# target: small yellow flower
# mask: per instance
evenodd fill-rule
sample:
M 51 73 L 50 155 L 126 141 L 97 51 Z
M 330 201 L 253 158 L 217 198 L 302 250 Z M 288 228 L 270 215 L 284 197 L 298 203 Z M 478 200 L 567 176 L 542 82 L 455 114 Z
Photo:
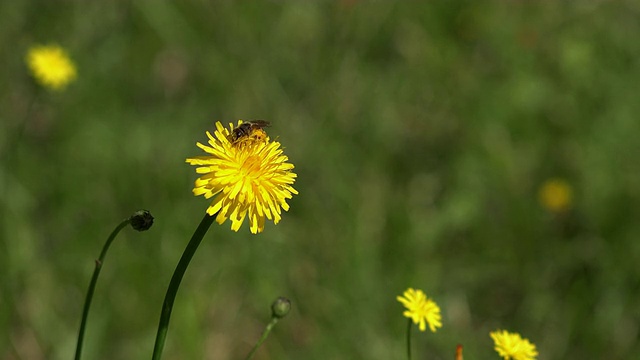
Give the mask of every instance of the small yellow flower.
M 425 295 L 425 293 L 420 290 L 414 290 L 413 288 L 409 288 L 404 292 L 403 296 L 397 296 L 397 300 L 403 304 L 407 310 L 403 314 L 404 316 L 413 320 L 414 324 L 419 324 L 420 331 L 426 331 L 426 323 L 428 323 L 431 331 L 435 332 L 437 328 L 442 327 L 440 309 L 436 303 Z
M 505 360 L 534 360 L 538 355 L 535 345 L 531 343 L 526 339 L 523 339 L 518 333 L 510 333 L 504 330 L 500 330 L 489 333 L 494 341 L 496 352 Z
M 76 69 L 73 63 L 64 50 L 60 47 L 56 45 L 49 45 L 45 46 L 34 46 L 27 52 L 26 61 L 35 79 L 43 86 L 56 90 L 61 90 L 69 83 L 76 78 Z
M 559 212 L 567 210 L 571 206 L 572 200 L 572 189 L 569 183 L 561 179 L 550 179 L 543 183 L 539 191 L 539 200 L 542 206 L 548 210 L 554 212 Z
M 210 155 L 185 159 L 188 164 L 200 166 L 195 170 L 201 177 L 196 180 L 193 192 L 196 196 L 203 195 L 208 199 L 215 197 L 206 212 L 212 216 L 217 213 L 216 221 L 221 225 L 228 217 L 231 221 L 231 229 L 237 232 L 248 214 L 251 232 L 255 234 L 263 231 L 266 219 L 272 220 L 276 225 L 281 219 L 281 208 L 288 212 L 289 206 L 285 201 L 298 193 L 292 186 L 297 175 L 291 171 L 295 166 L 287 162 L 288 157 L 284 155 L 279 142 L 270 140 L 262 129 L 258 131 L 265 136 L 248 136 L 240 141 L 231 141 L 231 134 L 234 128 L 233 124 L 229 124 L 229 130 L 216 121 L 214 135 L 207 131 L 209 146 L 197 143 L 198 147 Z

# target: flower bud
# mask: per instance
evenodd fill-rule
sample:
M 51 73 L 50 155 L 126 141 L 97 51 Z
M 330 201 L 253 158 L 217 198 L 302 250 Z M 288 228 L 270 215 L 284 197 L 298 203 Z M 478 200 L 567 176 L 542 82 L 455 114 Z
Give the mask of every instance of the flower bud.
M 456 350 L 455 360 L 463 360 L 463 348 L 461 344 L 458 344 Z
M 280 319 L 286 316 L 289 312 L 291 308 L 291 304 L 290 300 L 284 297 L 278 297 L 273 303 L 271 307 L 272 311 L 272 317 L 274 317 Z
M 130 219 L 131 225 L 135 230 L 140 231 L 144 231 L 149 229 L 153 224 L 154 218 L 148 210 L 139 210 L 132 215 Z

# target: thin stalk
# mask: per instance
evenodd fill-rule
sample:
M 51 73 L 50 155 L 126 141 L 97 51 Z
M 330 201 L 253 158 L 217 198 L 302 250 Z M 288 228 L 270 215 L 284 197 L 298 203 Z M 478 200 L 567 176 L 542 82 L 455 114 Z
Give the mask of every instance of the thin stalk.
M 75 355 L 75 360 L 80 360 L 82 349 L 85 330 L 89 311 L 97 282 L 106 254 L 111 244 L 120 231 L 131 222 L 131 218 L 122 221 L 112 232 L 105 243 L 99 257 L 95 262 L 95 269 L 89 286 L 84 305 L 82 318 L 80 327 Z
M 161 359 L 163 349 L 167 333 L 172 310 L 175 298 L 183 276 L 191 260 L 204 236 L 215 219 L 215 214 L 212 216 L 206 214 L 192 236 L 179 261 L 174 272 L 167 290 L 162 309 L 156 337 L 152 359 L 157 360 Z
M 408 319 L 407 334 L 407 359 L 410 360 L 411 360 L 412 356 L 411 355 L 411 335 L 412 323 L 412 319 L 410 318 Z
M 271 331 L 275 326 L 279 320 L 278 318 L 274 316 L 266 327 L 260 339 L 259 340 L 245 359 L 246 360 L 251 360 L 257 350 L 262 344 L 266 339 Z

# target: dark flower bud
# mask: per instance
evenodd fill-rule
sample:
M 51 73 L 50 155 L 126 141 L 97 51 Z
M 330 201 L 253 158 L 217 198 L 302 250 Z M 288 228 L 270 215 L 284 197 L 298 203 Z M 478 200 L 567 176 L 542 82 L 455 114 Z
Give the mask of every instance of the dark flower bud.
M 271 307 L 272 311 L 272 317 L 274 317 L 280 319 L 286 316 L 289 312 L 291 308 L 291 304 L 290 300 L 284 297 L 278 297 L 274 302 Z
M 131 225 L 135 230 L 140 231 L 144 231 L 149 229 L 153 224 L 154 218 L 148 210 L 139 210 L 132 215 L 130 219 Z

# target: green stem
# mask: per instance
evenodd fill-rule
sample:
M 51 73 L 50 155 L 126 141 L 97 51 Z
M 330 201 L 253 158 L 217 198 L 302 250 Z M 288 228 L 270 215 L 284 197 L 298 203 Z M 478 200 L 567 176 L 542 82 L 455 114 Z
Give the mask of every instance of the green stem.
M 156 337 L 152 359 L 157 360 L 161 358 L 173 306 L 177 292 L 184 274 L 191 260 L 204 236 L 215 219 L 215 214 L 211 216 L 206 214 L 192 236 L 179 261 L 174 272 L 167 290 L 162 309 Z
M 252 350 L 245 359 L 246 360 L 250 360 L 258 349 L 266 339 L 271 331 L 275 326 L 277 323 L 279 319 L 278 318 L 274 316 L 266 327 L 261 337 Z
M 105 257 L 110 245 L 121 230 L 131 222 L 131 218 L 122 221 L 112 232 L 105 243 L 98 259 L 96 260 L 94 272 L 89 286 L 84 305 L 82 318 L 78 338 L 75 356 L 75 360 L 79 360 L 81 358 L 81 354 L 85 330 L 89 311 L 96 285 Z
M 410 318 L 408 319 L 407 334 L 407 359 L 410 360 L 411 360 L 412 356 L 411 355 L 411 337 L 412 319 Z

